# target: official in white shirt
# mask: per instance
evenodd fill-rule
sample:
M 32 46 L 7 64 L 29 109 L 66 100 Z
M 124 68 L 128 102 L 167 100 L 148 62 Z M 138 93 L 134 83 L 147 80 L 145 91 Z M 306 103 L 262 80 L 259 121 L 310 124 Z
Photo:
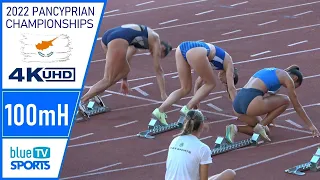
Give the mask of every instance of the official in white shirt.
M 178 137 L 174 138 L 169 147 L 166 165 L 166 169 L 165 180 L 208 180 L 208 166 L 212 163 L 211 152 L 209 146 L 200 141 L 199 138 L 202 131 L 205 126 L 204 121 L 204 117 L 200 110 L 190 110 L 186 117 L 184 126 L 182 132 Z M 235 176 L 235 172 L 229 169 L 210 178 L 210 180 L 233 180 Z

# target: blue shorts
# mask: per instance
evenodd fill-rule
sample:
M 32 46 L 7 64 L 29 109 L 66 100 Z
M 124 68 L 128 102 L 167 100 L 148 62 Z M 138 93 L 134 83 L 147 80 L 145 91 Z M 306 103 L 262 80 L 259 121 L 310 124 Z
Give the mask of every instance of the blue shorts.
M 242 88 L 237 94 L 233 102 L 233 107 L 236 112 L 240 114 L 245 114 L 247 113 L 247 109 L 253 99 L 258 96 L 263 96 L 264 94 L 264 92 L 260 90 L 252 88 Z
M 186 42 L 182 42 L 179 46 L 181 53 L 185 60 L 187 61 L 187 59 L 186 55 L 189 50 L 193 48 L 199 47 L 203 47 L 204 48 L 207 50 L 207 55 L 208 57 L 210 53 L 210 49 L 209 47 L 206 43 L 198 41 L 184 41 Z

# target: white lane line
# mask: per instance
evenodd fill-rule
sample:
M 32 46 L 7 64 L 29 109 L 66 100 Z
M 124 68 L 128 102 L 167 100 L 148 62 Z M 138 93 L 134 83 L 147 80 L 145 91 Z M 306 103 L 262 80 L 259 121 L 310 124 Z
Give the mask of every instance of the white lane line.
M 244 2 L 238 3 L 230 5 L 232 7 L 244 4 L 248 3 L 248 1 L 246 1 Z
M 147 167 L 161 165 L 166 163 L 166 161 L 161 161 L 163 162 L 159 162 L 146 164 L 134 166 L 124 168 L 120 168 L 111 170 L 104 171 L 85 174 L 74 176 L 73 176 L 62 178 L 59 179 L 62 180 L 72 179 L 84 177 L 97 175 L 102 174 L 114 172 L 129 170 L 134 169 Z
M 254 57 L 268 53 L 272 52 L 270 51 L 263 51 L 265 52 L 261 52 L 256 54 L 250 55 L 250 57 Z
M 285 120 L 285 121 L 298 128 L 302 129 L 304 127 L 299 124 L 289 119 L 287 120 Z
M 159 23 L 159 25 L 162 25 L 173 22 L 178 21 L 178 19 L 175 19 L 171 20 Z
M 290 6 L 283 7 L 279 8 L 265 10 L 261 11 L 257 11 L 255 12 L 242 14 L 230 16 L 213 19 L 204 20 L 200 21 L 193 22 L 182 24 L 169 26 L 157 28 L 152 29 L 156 31 L 159 30 L 172 28 L 186 26 L 196 24 L 211 22 L 216 21 L 222 20 L 229 19 L 246 16 L 257 14 L 261 14 L 263 13 L 276 11 L 293 8 L 302 6 L 316 4 L 316 3 L 320 3 L 320 1 L 317 1 L 313 2 L 301 4 Z
M 207 106 L 208 106 L 216 110 L 217 111 L 221 111 L 219 112 L 224 111 L 222 109 L 216 106 L 211 103 L 208 103 Z
M 179 75 L 175 75 L 177 76 L 173 76 L 170 78 L 174 79 L 179 77 Z
M 147 1 L 149 2 L 139 3 L 141 4 L 137 4 L 134 6 L 139 6 L 152 3 L 155 1 Z
M 318 77 L 320 76 L 320 74 L 316 74 L 318 75 L 314 75 L 305 77 L 303 78 L 305 79 L 311 78 Z M 317 104 L 320 105 L 320 103 Z
M 269 21 L 264 23 L 258 24 L 258 26 L 262 26 L 265 25 L 279 21 L 277 20 L 271 20 L 273 21 Z
M 132 14 L 142 12 L 148 11 L 161 9 L 170 7 L 174 7 L 179 6 L 191 4 L 202 2 L 209 1 L 207 0 L 197 0 L 199 1 L 194 1 L 183 3 L 176 4 L 164 6 L 152 8 L 140 10 L 128 12 L 120 13 L 111 15 L 103 16 L 106 17 L 117 16 L 121 15 Z
M 215 97 L 201 102 L 202 103 L 204 103 L 215 100 L 222 98 L 222 96 L 217 96 L 219 97 Z
M 154 83 L 147 83 L 145 84 L 144 84 L 131 88 L 132 89 L 139 88 L 151 85 Z
M 292 151 L 286 153 L 270 158 L 254 163 L 249 164 L 245 166 L 242 166 L 238 168 L 234 169 L 234 171 L 238 171 L 244 169 L 254 166 L 261 164 L 277 159 L 293 154 L 297 153 L 298 152 L 312 148 L 320 145 L 320 143 L 318 143 L 305 147 Z
M 233 31 L 221 34 L 222 35 L 227 35 L 231 34 L 242 31 L 240 30 L 236 30 L 234 31 Z
M 257 11 L 255 12 L 242 14 L 231 16 L 224 17 L 213 19 L 206 20 L 193 22 L 184 24 L 177 25 L 164 27 L 152 29 L 155 30 L 166 29 L 189 25 L 203 23 L 208 22 L 221 20 L 234 18 L 238 17 L 247 16 L 251 15 L 264 13 L 269 12 L 276 11 L 280 10 L 293 8 L 303 6 L 315 4 L 320 2 L 320 1 L 317 1 L 308 3 L 293 5 L 294 6 L 289 6 L 278 8 L 265 10 L 261 11 Z M 105 17 L 114 16 L 120 14 L 112 14 L 114 15 L 103 16 Z M 203 1 L 198 1 L 194 3 L 205 1 L 208 1 L 206 0 L 201 0 Z M 99 40 L 101 40 L 101 37 L 100 37 L 96 39 Z M 122 14 L 124 14 L 123 12 Z
M 102 95 L 101 98 L 107 97 L 113 95 L 111 94 L 104 94 L 106 95 Z
M 200 13 L 195 14 L 196 16 L 209 13 L 215 11 L 213 10 L 207 10 L 209 11 L 205 11 Z
M 320 106 L 320 103 L 313 103 L 315 104 L 311 104 L 303 106 L 303 108 L 309 107 Z M 316 77 L 320 76 L 320 74 L 316 74 L 318 75 L 315 75 L 304 77 L 304 79 L 307 79 Z M 294 110 L 294 108 L 289 108 L 285 111 L 291 110 Z
M 211 138 L 212 138 L 212 136 L 208 136 L 206 137 L 200 138 L 201 141 Z
M 140 53 L 138 54 L 133 55 L 135 56 L 139 56 L 150 55 L 152 53 Z
M 152 155 L 159 154 L 159 153 L 167 151 L 169 149 L 164 149 L 159 151 L 158 151 L 148 154 L 142 155 L 145 157 L 151 156 Z
M 105 169 L 119 165 L 123 164 L 120 162 L 118 163 L 117 163 L 106 166 L 96 169 L 91 170 L 86 172 L 86 173 L 90 173 Z
M 294 46 L 300 44 L 302 44 L 308 42 L 308 40 L 303 40 L 305 41 L 302 41 L 291 44 L 288 45 L 289 47 Z
M 312 11 L 308 11 L 306 12 L 300 13 L 292 16 L 296 17 L 299 16 L 306 14 L 314 12 Z
M 312 136 L 305 136 L 303 137 L 288 139 L 280 141 L 269 143 L 264 144 L 260 145 L 260 147 L 273 145 L 285 143 L 295 141 L 306 139 L 314 137 Z M 253 146 L 249 146 L 251 147 L 242 148 L 235 150 L 237 151 L 241 151 L 249 149 L 256 148 Z
M 177 108 L 166 112 L 167 114 L 173 112 L 180 110 L 182 108 Z
M 311 49 L 299 51 L 288 53 L 277 55 L 266 57 L 260 58 L 249 60 L 237 62 L 233 63 L 236 64 L 241 64 L 251 62 L 259 61 L 268 59 L 272 59 L 274 58 L 287 56 L 292 55 L 299 54 L 307 52 L 311 52 L 320 50 L 320 48 L 313 48 L 315 49 Z
M 136 133 L 135 135 L 126 136 L 114 138 L 101 140 L 93 141 L 85 143 L 77 144 L 72 145 L 68 146 L 68 148 L 77 147 L 89 145 L 101 143 L 105 142 L 114 141 L 118 140 L 131 138 L 136 137 L 137 137 Z
M 278 125 L 273 126 L 275 125 L 270 125 L 278 128 L 280 128 L 285 129 L 293 131 L 298 132 L 309 134 L 312 134 L 310 131 L 302 130 L 288 127 L 280 125 L 276 124 Z
M 114 127 L 116 128 L 128 125 L 138 122 L 138 120 L 134 120 L 136 121 L 131 121 L 126 123 L 115 126 Z
M 116 111 L 126 110 L 133 109 L 141 107 L 150 106 L 150 105 L 161 104 L 161 102 L 157 102 L 153 103 L 150 103 L 139 105 L 132 106 L 126 107 L 115 109 L 112 110 L 113 112 Z
M 268 35 L 275 34 L 279 33 L 292 31 L 297 30 L 308 28 L 310 28 L 320 26 L 320 24 L 312 24 L 314 25 L 303 26 L 292 28 L 275 31 L 273 31 L 265 33 L 257 34 L 245 36 L 234 38 L 222 40 L 210 42 L 208 43 L 216 44 L 220 43 L 233 41 L 245 39 L 256 37 L 258 37 Z M 98 60 L 94 60 L 90 62 L 92 63 L 98 62 L 105 61 L 105 59 L 102 59 Z M 176 74 L 177 72 L 173 73 L 170 74 Z M 172 49 L 174 50 L 177 48 Z M 147 55 L 145 52 L 144 54 Z M 143 55 L 142 54 L 138 54 L 141 55 Z
M 149 94 L 141 89 L 140 88 L 136 88 L 133 90 L 135 90 L 144 96 L 148 96 Z
M 103 14 L 107 14 L 115 12 L 118 12 L 119 10 L 120 9 L 116 9 L 114 10 L 108 11 Z
M 87 134 L 86 134 L 72 138 L 69 140 L 74 140 L 78 139 L 89 136 L 95 134 L 93 133 L 89 133 Z M 80 118 L 79 117 L 79 119 L 80 119 Z
M 97 175 L 115 172 L 119 172 L 129 170 L 147 167 L 162 165 L 165 165 L 166 161 L 161 161 L 163 162 L 159 162 L 153 163 L 145 164 L 134 166 L 133 166 L 122 168 L 115 169 L 104 171 L 79 175 L 66 177 L 60 179 L 63 180 L 72 179 L 84 177 Z M 283 157 L 289 155 L 302 151 L 308 149 L 315 147 L 320 145 L 320 143 L 316 143 L 318 144 L 315 144 L 302 148 L 277 156 L 268 159 L 244 166 L 242 166 L 236 169 L 237 171 L 240 170 L 253 166 L 267 162 Z

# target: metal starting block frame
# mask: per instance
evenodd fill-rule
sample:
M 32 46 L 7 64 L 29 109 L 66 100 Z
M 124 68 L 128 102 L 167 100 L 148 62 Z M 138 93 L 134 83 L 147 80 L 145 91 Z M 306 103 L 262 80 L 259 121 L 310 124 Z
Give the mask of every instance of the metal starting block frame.
M 155 137 L 155 135 L 159 134 L 173 130 L 177 129 L 181 129 L 183 126 L 185 118 L 185 116 L 181 115 L 180 116 L 177 122 L 169 123 L 168 125 L 164 125 L 155 118 L 152 118 L 149 123 L 148 126 L 148 130 L 140 132 L 136 135 L 139 137 L 142 137 L 148 139 L 154 139 Z
M 224 153 L 234 150 L 249 146 L 257 146 L 259 145 L 260 135 L 255 133 L 254 133 L 251 138 L 247 139 L 237 142 L 231 144 L 229 143 L 228 142 L 225 137 L 220 137 L 222 136 L 217 137 L 214 148 L 213 147 L 211 156 L 213 156 Z
M 105 104 L 102 100 L 100 96 L 99 97 L 98 95 L 91 99 L 90 99 L 89 103 L 85 106 L 82 107 L 85 107 L 85 112 L 83 112 L 79 110 L 77 116 L 77 120 L 79 117 L 80 116 L 85 117 L 86 120 L 92 116 L 100 114 L 111 111 L 111 109 L 105 105 Z
M 306 174 L 305 171 L 311 171 L 316 172 L 320 171 L 320 166 L 319 168 L 320 160 L 320 148 L 319 146 L 316 152 L 313 156 L 309 162 L 302 164 L 296 166 L 285 170 L 286 173 L 295 175 L 302 176 Z

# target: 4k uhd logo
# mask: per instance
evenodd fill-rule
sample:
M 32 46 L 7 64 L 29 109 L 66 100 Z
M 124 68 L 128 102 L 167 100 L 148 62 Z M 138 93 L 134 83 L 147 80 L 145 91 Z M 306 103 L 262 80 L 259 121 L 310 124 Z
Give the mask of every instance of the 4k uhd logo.
M 16 80 L 19 82 L 24 82 L 22 81 L 31 82 L 35 82 L 33 81 L 40 82 L 75 82 L 75 68 L 43 68 L 37 67 L 39 68 L 16 68 L 9 76 L 9 80 Z
M 11 169 L 14 170 L 22 170 L 20 169 L 29 170 L 49 170 L 50 168 L 49 159 L 51 155 L 51 152 L 49 147 L 35 147 L 31 149 L 22 149 L 18 147 L 10 147 L 10 159 L 14 159 L 11 163 Z

